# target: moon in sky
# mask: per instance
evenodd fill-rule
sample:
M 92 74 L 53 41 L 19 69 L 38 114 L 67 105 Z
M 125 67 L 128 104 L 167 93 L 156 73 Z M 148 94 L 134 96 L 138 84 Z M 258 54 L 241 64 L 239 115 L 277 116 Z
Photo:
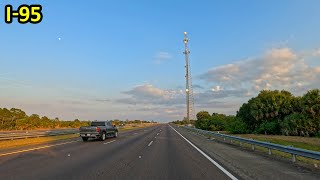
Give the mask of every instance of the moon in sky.
M 59 36 L 58 40 L 61 41 L 61 38 Z

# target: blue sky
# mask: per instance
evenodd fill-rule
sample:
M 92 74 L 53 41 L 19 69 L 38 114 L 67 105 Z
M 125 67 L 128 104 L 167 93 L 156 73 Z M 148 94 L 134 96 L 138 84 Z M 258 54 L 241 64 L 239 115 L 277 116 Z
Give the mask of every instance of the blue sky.
M 167 121 L 184 118 L 184 95 L 182 91 L 184 84 L 183 32 L 187 30 L 190 40 L 191 60 L 193 83 L 202 87 L 195 89 L 195 104 L 197 110 L 234 114 L 241 104 L 256 94 L 262 89 L 288 89 L 299 95 L 311 88 L 317 88 L 318 84 L 319 61 L 320 25 L 320 2 L 315 0 L 305 1 L 290 0 L 282 1 L 251 1 L 247 0 L 231 1 L 171 1 L 167 0 L 157 1 L 95 1 L 91 3 L 87 1 L 37 1 L 5 0 L 0 2 L 0 106 L 22 108 L 29 114 L 36 113 L 64 119 L 140 119 Z M 12 24 L 4 24 L 3 12 L 5 4 L 12 4 L 15 9 L 21 4 L 38 4 L 42 4 L 44 17 L 40 24 L 18 24 L 16 19 Z

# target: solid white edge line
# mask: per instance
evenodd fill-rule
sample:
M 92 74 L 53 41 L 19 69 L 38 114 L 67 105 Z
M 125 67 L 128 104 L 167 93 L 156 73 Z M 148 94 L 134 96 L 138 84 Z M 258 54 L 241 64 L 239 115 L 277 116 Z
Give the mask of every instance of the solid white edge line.
M 151 146 L 153 142 L 152 140 L 148 145 L 149 146 Z
M 205 157 L 212 163 L 217 167 L 229 177 L 233 180 L 239 180 L 235 177 L 229 172 L 221 166 L 215 161 L 206 154 L 201 150 L 193 144 L 186 138 L 182 135 L 170 125 L 169 125 L 173 130 L 185 140 L 193 147 Z
M 115 142 L 117 140 L 113 140 L 105 143 L 102 144 L 109 144 Z
M 2 156 L 5 156 L 15 154 L 26 152 L 37 150 L 41 149 L 45 149 L 46 148 L 58 146 L 72 143 L 77 142 L 80 140 L 75 140 L 77 141 L 73 141 L 62 143 L 52 145 L 42 146 L 34 148 L 33 148 L 22 150 L 12 152 L 0 154 L 0 158 Z

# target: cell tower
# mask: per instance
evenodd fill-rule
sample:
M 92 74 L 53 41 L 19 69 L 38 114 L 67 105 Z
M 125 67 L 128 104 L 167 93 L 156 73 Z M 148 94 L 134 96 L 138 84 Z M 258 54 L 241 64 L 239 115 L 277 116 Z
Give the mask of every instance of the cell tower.
M 189 56 L 190 52 L 188 46 L 189 39 L 187 35 L 187 32 L 184 32 L 184 40 L 183 40 L 185 47 L 185 51 L 183 52 L 185 55 L 185 60 L 186 66 L 185 64 L 186 72 L 186 76 L 185 74 L 186 82 L 186 95 L 187 113 L 187 121 L 190 122 L 190 118 L 193 119 L 195 119 L 194 99 L 193 94 L 192 81 L 190 63 Z

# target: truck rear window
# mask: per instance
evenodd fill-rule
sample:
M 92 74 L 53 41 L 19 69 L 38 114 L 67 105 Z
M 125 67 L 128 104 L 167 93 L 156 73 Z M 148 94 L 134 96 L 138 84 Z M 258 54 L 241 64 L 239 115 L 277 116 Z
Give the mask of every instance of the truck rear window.
M 105 126 L 105 122 L 93 122 L 92 121 L 91 126 Z

